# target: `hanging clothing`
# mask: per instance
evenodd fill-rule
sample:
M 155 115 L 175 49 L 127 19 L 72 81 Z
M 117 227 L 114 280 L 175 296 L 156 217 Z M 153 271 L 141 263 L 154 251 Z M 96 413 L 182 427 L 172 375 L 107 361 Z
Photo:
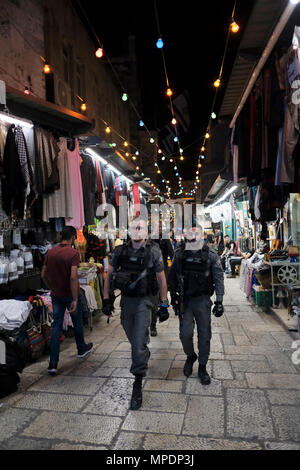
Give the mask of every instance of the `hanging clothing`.
M 49 132 L 35 126 L 35 165 L 36 183 L 36 187 L 38 194 L 51 193 L 58 189 L 60 183 L 57 165 L 58 157 L 60 149 L 52 134 Z
M 15 131 L 15 137 L 21 166 L 23 177 L 25 185 L 25 194 L 26 198 L 29 195 L 30 191 L 30 183 L 29 168 L 28 155 L 26 145 L 25 138 L 23 134 L 22 129 L 20 126 L 16 126 Z
M 86 298 L 89 310 L 91 311 L 99 309 L 98 308 L 98 307 L 94 292 L 91 286 L 89 285 L 81 285 L 81 289 L 83 289 L 85 293 Z
M 97 181 L 97 176 L 96 171 L 93 160 L 90 156 L 83 154 L 81 156 L 82 161 L 80 167 L 80 171 L 81 175 L 83 196 L 84 210 L 84 217 L 86 225 L 93 225 L 96 212 L 96 203 Z
M 255 220 L 259 221 L 261 217 L 260 206 L 261 192 L 261 188 L 262 187 L 258 186 L 256 195 L 255 199 L 254 210 Z
M 79 146 L 78 141 L 76 138 L 75 149 L 72 151 L 67 148 L 68 161 L 69 175 L 71 192 L 73 213 L 73 218 L 66 218 L 65 224 L 69 226 L 73 226 L 77 229 L 81 228 L 85 225 L 83 200 L 82 185 L 81 175 L 80 168 L 80 161 Z
M 65 218 L 73 218 L 73 213 L 72 198 L 70 180 L 68 163 L 67 140 L 64 138 L 60 138 L 58 142 L 59 151 L 57 163 L 60 181 L 60 188 L 52 193 L 50 194 L 45 194 L 43 198 L 43 221 L 48 222 L 50 218 L 54 218 L 58 219 L 62 217 Z
M 133 184 L 132 189 L 133 193 L 134 205 L 134 213 L 135 215 L 139 215 L 140 211 L 140 201 L 139 188 L 138 184 Z
M 284 129 L 283 134 L 283 147 L 281 164 L 280 173 L 280 183 L 289 183 L 293 184 L 295 175 L 295 166 L 293 157 L 293 153 L 299 139 L 299 133 L 296 129 L 296 123 L 298 119 L 297 107 L 292 102 L 287 105 L 285 115 Z
M 97 180 L 98 200 L 98 206 L 96 210 L 96 216 L 103 216 L 106 204 L 106 199 L 103 180 L 100 165 L 98 158 L 94 158 L 94 162 L 96 170 Z
M 117 176 L 115 179 L 115 183 L 114 185 L 116 201 L 117 206 L 121 205 L 120 204 L 119 199 L 122 193 L 121 192 L 121 180 L 120 176 Z
M 17 218 L 23 219 L 24 215 L 25 201 L 25 196 L 26 184 L 24 180 L 22 169 L 18 153 L 18 150 L 15 137 L 15 127 L 13 124 L 8 130 L 4 151 L 3 164 L 3 171 L 4 173 L 2 181 L 2 203 L 3 209 L 9 217 L 14 214 Z

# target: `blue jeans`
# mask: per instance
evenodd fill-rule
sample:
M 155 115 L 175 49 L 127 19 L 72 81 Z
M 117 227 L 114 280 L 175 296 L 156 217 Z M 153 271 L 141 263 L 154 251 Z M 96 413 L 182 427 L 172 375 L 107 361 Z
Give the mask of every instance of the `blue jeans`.
M 65 310 L 70 308 L 73 298 L 71 297 L 60 298 L 52 296 L 52 300 L 53 310 L 53 315 L 54 321 L 52 327 L 51 341 L 50 348 L 50 363 L 57 366 L 59 359 L 60 343 L 60 339 L 63 325 Z M 71 314 L 71 318 L 73 323 L 74 329 L 74 333 L 78 351 L 78 354 L 82 354 L 86 349 L 86 344 L 84 340 L 83 330 L 82 307 L 82 295 L 79 295 L 77 308 L 75 312 Z

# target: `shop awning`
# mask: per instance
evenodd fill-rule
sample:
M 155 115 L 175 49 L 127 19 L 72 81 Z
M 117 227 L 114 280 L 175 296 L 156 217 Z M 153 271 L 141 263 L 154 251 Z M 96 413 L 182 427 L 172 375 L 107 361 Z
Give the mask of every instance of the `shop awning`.
M 244 32 L 229 80 L 219 114 L 219 117 L 229 116 L 231 117 L 235 114 L 244 92 L 255 68 L 281 16 L 289 3 L 289 0 L 257 0 Z
M 113 167 L 124 176 L 128 178 L 134 183 L 138 183 L 140 187 L 149 193 L 154 192 L 149 183 L 146 182 L 142 176 L 136 173 L 135 166 L 130 162 L 125 159 L 120 153 L 116 151 L 107 143 L 104 140 L 101 136 L 81 136 L 79 140 L 81 148 L 90 148 L 106 161 L 108 165 L 109 163 Z
M 8 111 L 16 116 L 30 120 L 36 124 L 63 131 L 74 136 L 87 133 L 94 128 L 94 121 L 89 120 L 86 116 L 69 109 L 57 105 L 41 99 L 32 95 L 26 95 L 22 92 L 11 87 L 7 86 L 6 89 L 6 98 Z
M 212 186 L 206 197 L 203 202 L 205 206 L 206 206 L 213 203 L 217 200 L 221 193 L 223 193 L 226 189 L 232 185 L 232 182 L 221 178 L 221 176 L 219 175 Z

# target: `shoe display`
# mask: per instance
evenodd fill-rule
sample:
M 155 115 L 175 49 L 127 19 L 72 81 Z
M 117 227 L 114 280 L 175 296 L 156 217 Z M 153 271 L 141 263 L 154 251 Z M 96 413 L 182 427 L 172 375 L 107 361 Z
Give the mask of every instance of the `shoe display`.
M 92 351 L 93 347 L 93 343 L 89 343 L 88 345 L 87 343 L 86 350 L 84 352 L 77 355 L 78 358 L 82 358 L 84 357 Z
M 206 369 L 206 365 L 203 365 L 199 364 L 198 373 L 198 377 L 199 377 L 202 384 L 203 385 L 208 385 L 211 383 L 211 379 Z
M 49 375 L 53 376 L 57 374 L 57 364 L 52 364 L 50 363 L 47 370 Z
M 186 377 L 188 377 L 192 374 L 193 366 L 194 362 L 197 360 L 197 356 L 194 352 L 194 355 L 190 356 L 188 356 L 184 366 L 183 372 Z
M 136 375 L 135 382 L 134 381 L 130 406 L 130 410 L 137 410 L 141 407 L 142 403 L 142 382 L 143 376 Z

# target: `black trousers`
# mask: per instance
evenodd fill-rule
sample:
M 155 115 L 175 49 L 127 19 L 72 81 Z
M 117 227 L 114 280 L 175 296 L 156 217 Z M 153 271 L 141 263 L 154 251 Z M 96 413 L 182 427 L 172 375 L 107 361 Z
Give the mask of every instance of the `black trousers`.
M 241 265 L 242 259 L 244 258 L 240 257 L 233 257 L 229 260 L 231 271 L 231 272 L 234 276 L 236 274 L 235 271 L 236 266 Z

